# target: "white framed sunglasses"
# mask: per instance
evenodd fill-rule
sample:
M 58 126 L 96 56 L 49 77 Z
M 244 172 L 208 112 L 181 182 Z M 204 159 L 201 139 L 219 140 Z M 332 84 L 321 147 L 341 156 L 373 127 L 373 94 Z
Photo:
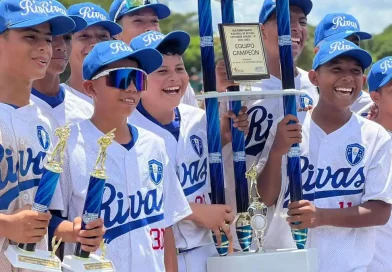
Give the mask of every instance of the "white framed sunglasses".
M 124 90 L 128 89 L 132 82 L 136 88 L 137 92 L 146 91 L 147 89 L 147 82 L 148 76 L 146 72 L 138 68 L 132 67 L 121 67 L 105 70 L 93 77 L 92 80 L 98 79 L 102 77 L 106 77 L 106 82 L 107 86 L 119 89 Z

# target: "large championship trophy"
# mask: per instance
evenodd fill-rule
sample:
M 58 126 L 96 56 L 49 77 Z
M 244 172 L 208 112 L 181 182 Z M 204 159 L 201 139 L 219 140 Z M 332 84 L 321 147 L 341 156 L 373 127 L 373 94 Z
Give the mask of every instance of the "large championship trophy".
M 52 153 L 48 155 L 47 163 L 44 164 L 44 170 L 38 186 L 33 205 L 32 206 L 32 210 L 44 213 L 48 211 L 53 196 L 61 173 L 63 172 L 62 166 L 63 162 L 64 151 L 71 131 L 68 125 L 55 129 L 55 135 L 58 136 L 59 140 Z M 55 254 L 61 242 L 61 239 L 56 242 L 56 237 L 53 237 L 52 242 L 52 252 L 35 249 L 36 244 L 28 244 L 10 245 L 4 253 L 7 258 L 14 267 L 40 271 L 61 271 L 61 262 Z M 56 160 L 58 156 L 58 162 Z
M 84 230 L 87 224 L 99 218 L 105 185 L 105 181 L 107 178 L 105 164 L 107 154 L 105 152 L 114 139 L 114 134 L 115 128 L 111 131 L 98 139 L 98 143 L 100 147 L 98 157 L 96 161 L 94 170 L 91 174 L 87 191 L 85 203 L 82 216 L 82 225 L 81 229 Z M 78 242 L 75 247 L 74 255 L 65 256 L 62 266 L 72 271 L 79 272 L 87 271 L 102 272 L 112 272 L 116 271 L 111 261 L 105 259 L 106 249 L 104 241 L 103 240 L 100 246 L 102 255 L 98 256 L 85 251 L 82 249 L 82 245 Z
M 273 272 L 283 271 L 300 272 L 317 272 L 317 251 L 313 249 L 303 249 L 306 241 L 306 231 L 292 233 L 299 250 L 263 250 L 263 245 L 265 237 L 267 208 L 261 201 L 257 189 L 257 173 L 254 165 L 246 172 L 246 159 L 243 133 L 232 127 L 233 162 L 235 175 L 237 215 L 236 227 L 237 235 L 242 251 L 227 255 L 227 243 L 224 249 L 217 247 L 220 256 L 208 258 L 208 272 L 228 271 Z M 224 204 L 224 178 L 222 172 L 215 169 L 222 169 L 220 134 L 219 103 L 227 103 L 230 109 L 237 113 L 241 107 L 241 101 L 264 99 L 268 98 L 289 97 L 288 102 L 285 101 L 285 108 L 293 107 L 296 112 L 295 96 L 306 93 L 295 89 L 294 84 L 289 84 L 285 79 L 289 77 L 283 70 L 289 66 L 287 59 L 291 57 L 291 70 L 293 70 L 293 62 L 291 54 L 291 44 L 289 6 L 288 0 L 278 0 L 277 10 L 278 20 L 284 16 L 286 25 L 279 24 L 280 29 L 286 29 L 290 32 L 278 41 L 286 39 L 290 42 L 281 43 L 285 50 L 280 47 L 284 90 L 246 91 L 240 92 L 238 88 L 229 88 L 228 92 L 222 93 L 215 92 L 216 84 L 214 64 L 214 50 L 211 11 L 211 0 L 198 0 L 199 21 L 204 93 L 196 98 L 205 101 L 211 184 L 211 203 L 216 204 Z M 219 25 L 222 48 L 226 64 L 228 79 L 247 84 L 253 81 L 258 81 L 269 77 L 263 42 L 259 24 L 234 24 L 233 0 L 217 0 L 221 2 L 223 23 Z M 294 156 L 289 156 L 288 165 L 290 181 L 291 201 L 302 199 L 302 186 L 300 172 L 296 171 L 299 161 L 298 153 L 289 152 Z M 254 252 L 249 250 L 253 239 L 257 248 Z M 299 150 L 297 145 L 292 151 Z M 293 112 L 285 110 L 285 114 Z

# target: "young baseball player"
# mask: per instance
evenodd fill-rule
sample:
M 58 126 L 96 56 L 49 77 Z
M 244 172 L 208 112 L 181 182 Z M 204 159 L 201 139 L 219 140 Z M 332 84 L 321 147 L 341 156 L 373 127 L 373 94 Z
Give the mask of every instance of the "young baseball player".
M 208 194 L 209 188 L 208 152 L 207 148 L 206 121 L 205 111 L 195 107 L 180 103 L 181 99 L 189 82 L 189 77 L 185 69 L 182 57 L 190 42 L 190 36 L 184 31 L 175 31 L 165 35 L 155 31 L 149 31 L 133 39 L 130 46 L 135 50 L 145 48 L 155 48 L 163 55 L 163 65 L 149 76 L 148 90 L 143 96 L 136 109 L 130 117 L 130 122 L 146 129 L 164 138 L 171 162 L 175 165 L 182 189 L 193 211 L 192 215 L 173 226 L 178 254 L 179 271 L 184 272 L 196 271 L 201 272 L 207 270 L 207 257 L 218 255 L 211 236 L 211 230 L 220 238 L 219 228 L 223 229 L 231 240 L 230 228 L 224 221 L 231 223 L 235 218 L 229 205 L 211 205 Z M 248 127 L 246 108 L 243 108 L 239 116 L 234 118 L 234 126 L 246 132 Z
M 171 12 L 168 6 L 165 5 L 156 0 L 152 1 L 148 0 L 132 0 L 128 1 L 124 0 L 114 0 L 110 8 L 109 12 L 111 20 L 121 25 L 123 30 L 120 34 L 116 35 L 116 39 L 121 40 L 128 44 L 130 43 L 133 38 L 148 31 L 160 31 L 159 20 L 169 17 Z M 193 106 L 198 107 L 198 105 L 193 88 L 189 84 L 180 102 Z
M 70 92 L 64 91 L 64 86 L 60 86 L 60 74 L 63 73 L 68 63 L 72 48 L 72 44 L 71 44 L 73 33 L 80 31 L 87 26 L 87 22 L 79 16 L 72 15 L 74 16 L 70 16 L 74 21 L 76 25 L 75 29 L 68 33 L 54 37 L 52 40 L 52 48 L 53 54 L 44 78 L 34 81 L 31 98 L 37 106 L 52 118 L 56 125 L 56 127 L 63 126 L 67 123 L 75 123 L 91 117 L 93 110 L 93 106 L 87 102 Z M 47 9 L 48 13 L 67 15 L 67 10 L 62 4 L 54 0 L 50 3 L 57 8 L 55 9 Z
M 289 115 L 272 128 L 260 161 L 258 167 L 262 170 L 258 178 L 258 187 L 262 200 L 269 206 L 275 205 L 275 214 L 268 231 L 266 239 L 279 248 L 295 247 L 289 229 L 309 229 L 306 247 L 318 249 L 319 271 L 366 271 L 373 257 L 374 252 L 375 226 L 384 225 L 389 219 L 392 200 L 391 193 L 392 172 L 391 167 L 391 139 L 387 132 L 379 125 L 351 112 L 350 108 L 355 101 L 364 84 L 363 72 L 371 63 L 372 59 L 369 53 L 361 49 L 353 43 L 343 39 L 323 43 L 313 62 L 313 70 L 309 72 L 310 81 L 320 89 L 320 99 L 314 110 L 303 114 L 298 118 Z M 288 181 L 285 157 L 292 143 L 300 143 L 300 150 L 302 181 L 304 200 L 289 203 Z M 287 223 L 281 216 L 288 213 Z M 292 120 L 296 124 L 287 124 Z
M 52 146 L 51 126 L 49 121 L 35 104 L 29 100 L 33 81 L 44 77 L 52 55 L 52 36 L 59 35 L 70 32 L 75 26 L 74 20 L 66 16 L 49 14 L 47 10 L 56 9 L 49 2 L 5 0 L 0 2 L 0 112 L 0 169 L 1 173 L 0 198 L 0 270 L 5 272 L 12 271 L 22 271 L 11 266 L 4 254 L 9 244 L 22 243 L 37 243 L 37 249 L 47 249 L 46 233 L 50 218 L 50 213 L 43 213 L 31 211 L 37 186 L 42 175 L 44 162 L 48 151 Z
M 368 82 L 370 95 L 372 99 L 379 109 L 379 112 L 377 116 L 373 121 L 383 126 L 392 138 L 392 119 L 391 117 L 392 113 L 391 109 L 392 103 L 392 57 L 388 56 L 374 63 L 368 75 L 367 82 Z M 378 226 L 376 229 L 376 240 L 374 257 L 367 271 L 371 272 L 392 271 L 392 262 L 386 253 L 391 252 L 392 248 L 391 242 L 392 240 L 392 220 L 391 217 L 387 224 L 383 226 Z
M 67 169 L 61 180 L 61 185 L 64 207 L 64 214 L 71 220 L 82 213 L 90 172 L 94 167 L 99 151 L 98 138 L 116 128 L 114 142 L 107 148 L 106 166 L 107 176 L 101 210 L 101 214 L 106 228 L 107 258 L 113 261 L 116 271 L 122 272 L 139 271 L 176 271 L 177 263 L 172 225 L 191 214 L 191 210 L 183 193 L 174 168 L 167 157 L 164 141 L 153 133 L 127 122 L 127 118 L 134 110 L 147 86 L 147 75 L 161 66 L 162 58 L 158 51 L 150 48 L 134 51 L 122 41 L 105 41 L 97 44 L 85 59 L 83 69 L 84 86 L 87 92 L 94 100 L 94 112 L 92 118 L 73 126 L 66 152 L 67 156 Z M 66 245 L 66 254 L 72 254 L 73 250 L 72 245 Z
M 371 34 L 361 31 L 359 23 L 355 17 L 349 14 L 343 13 L 332 13 L 326 15 L 321 21 L 318 25 L 315 30 L 314 45 L 316 54 L 321 44 L 326 41 L 331 41 L 337 39 L 346 39 L 353 42 L 360 47 L 359 42 L 362 40 L 368 40 L 372 38 Z M 361 91 L 357 99 L 351 107 L 352 111 L 366 117 L 368 113 L 370 107 L 373 103 L 370 96 L 367 92 Z
M 275 123 L 276 119 L 284 114 L 283 102 L 283 98 L 276 98 L 274 99 L 262 99 L 255 101 L 247 101 L 244 105 L 248 108 L 249 132 L 245 138 L 247 167 L 251 167 L 253 163 L 257 161 L 263 151 L 265 143 L 268 137 L 271 126 Z M 267 63 L 270 74 L 270 78 L 253 84 L 252 90 L 282 90 L 282 82 L 280 78 L 280 58 L 279 53 L 276 14 L 276 5 L 274 0 L 265 0 L 261 9 L 259 19 L 265 47 Z M 313 5 L 311 0 L 290 0 L 291 27 L 293 56 L 295 65 L 297 60 L 301 54 L 308 36 L 307 17 L 311 10 Z M 312 107 L 316 105 L 318 100 L 318 94 L 316 88 L 309 80 L 307 72 L 295 66 L 295 89 L 306 90 L 306 95 L 297 96 L 297 106 L 299 109 Z M 223 155 L 225 168 L 226 196 L 227 202 L 230 206 L 235 207 L 235 184 L 233 166 L 233 155 L 231 143 L 223 147 Z M 220 61 L 216 67 L 217 81 L 217 91 L 226 91 L 227 87 L 234 84 L 226 79 L 226 69 L 224 62 Z M 241 85 L 241 92 L 246 88 Z M 266 241 L 266 248 L 270 245 Z M 240 249 L 239 244 L 235 247 Z
M 71 5 L 68 11 L 69 15 L 82 17 L 87 23 L 87 27 L 82 30 L 77 32 L 74 34 L 71 42 L 72 50 L 69 61 L 71 72 L 70 77 L 66 83 L 61 85 L 65 90 L 70 92 L 88 102 L 92 104 L 93 100 L 85 92 L 83 86 L 82 67 L 84 59 L 94 46 L 96 44 L 103 41 L 111 40 L 113 36 L 121 32 L 122 28 L 117 24 L 109 20 L 109 14 L 101 7 L 95 4 L 88 2 Z

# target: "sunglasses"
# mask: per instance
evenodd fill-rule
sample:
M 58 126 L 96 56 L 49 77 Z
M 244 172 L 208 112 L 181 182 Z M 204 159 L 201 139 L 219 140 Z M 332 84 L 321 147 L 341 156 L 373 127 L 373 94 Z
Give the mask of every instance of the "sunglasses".
M 98 74 L 92 78 L 93 81 L 102 77 L 106 77 L 106 86 L 123 90 L 127 90 L 132 83 L 138 92 L 145 91 L 147 90 L 147 73 L 141 69 L 128 67 L 123 67 L 119 68 L 109 69 Z

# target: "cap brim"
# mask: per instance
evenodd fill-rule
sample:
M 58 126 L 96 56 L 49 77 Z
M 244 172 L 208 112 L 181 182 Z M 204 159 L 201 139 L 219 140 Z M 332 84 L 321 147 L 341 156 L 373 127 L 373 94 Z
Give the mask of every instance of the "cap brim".
M 157 48 L 163 44 L 170 41 L 174 41 L 178 42 L 178 52 L 175 52 L 182 55 L 187 49 L 190 43 L 190 37 L 188 33 L 183 31 L 173 31 L 165 36 L 165 38 L 161 41 L 157 47 Z
M 42 17 L 31 20 L 27 20 L 9 26 L 8 28 L 10 29 L 34 27 L 45 23 L 49 23 L 51 28 L 51 32 L 52 36 L 56 36 L 61 35 L 72 32 L 75 27 L 75 23 L 70 17 L 66 16 L 59 15 L 57 16 L 46 17 L 42 16 Z
M 69 15 L 70 18 L 73 19 L 76 25 L 72 32 L 77 32 L 82 30 L 87 27 L 88 23 L 87 25 L 86 19 L 85 21 L 81 16 L 73 15 Z
M 317 67 L 313 68 L 316 69 L 325 64 L 338 57 L 346 56 L 351 57 L 357 60 L 361 65 L 363 69 L 366 69 L 371 65 L 372 61 L 372 56 L 366 51 L 362 49 L 353 49 L 348 51 L 344 51 L 319 63 Z
M 130 14 L 142 9 L 146 8 L 150 8 L 154 10 L 154 11 L 157 15 L 159 20 L 169 17 L 171 13 L 170 9 L 166 5 L 159 3 L 155 3 L 153 4 L 149 4 L 138 7 L 133 8 L 126 11 L 125 13 L 121 14 L 121 16 L 128 14 Z
M 350 36 L 352 35 L 356 35 L 360 40 L 367 40 L 372 38 L 372 35 L 366 32 L 358 31 L 346 31 L 344 32 L 338 33 L 327 37 L 323 40 L 326 41 L 331 41 L 339 39 L 345 39 Z
M 87 25 L 87 27 L 94 26 L 101 26 L 108 30 L 111 36 L 117 35 L 118 34 L 122 32 L 122 27 L 116 23 L 112 22 L 114 21 L 105 20 L 103 21 L 97 21 L 93 23 Z

